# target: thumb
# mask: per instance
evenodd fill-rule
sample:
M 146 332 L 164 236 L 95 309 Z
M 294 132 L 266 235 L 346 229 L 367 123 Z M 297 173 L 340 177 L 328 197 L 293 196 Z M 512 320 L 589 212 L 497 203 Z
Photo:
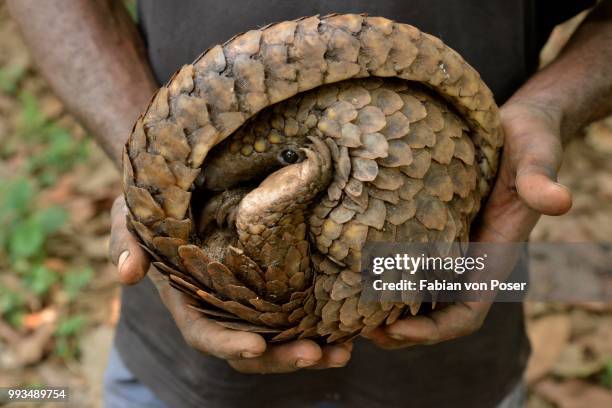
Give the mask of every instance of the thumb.
M 515 184 L 518 195 L 526 205 L 536 212 L 547 215 L 561 215 L 567 212 L 571 208 L 572 202 L 572 196 L 570 190 L 565 186 L 556 181 L 556 172 L 551 164 L 545 162 L 544 156 L 540 156 L 536 158 L 531 154 L 518 162 L 516 173 L 516 179 Z
M 125 202 L 124 197 L 120 196 L 114 202 L 111 212 L 111 219 L 112 225 L 109 246 L 109 255 L 111 262 L 117 267 L 120 282 L 128 285 L 137 283 L 144 277 L 149 268 L 150 261 L 148 256 L 140 246 L 138 242 L 128 230 L 126 221 L 127 209 Z
M 562 157 L 562 148 L 556 116 L 550 114 L 538 106 L 519 102 L 505 104 L 501 110 L 501 117 L 505 135 L 505 145 L 503 149 L 497 178 L 483 209 L 480 214 L 477 228 L 473 231 L 472 238 L 477 241 L 492 242 L 509 242 L 526 240 L 541 214 L 550 215 L 560 215 L 570 210 L 572 199 L 569 189 L 556 182 L 557 172 L 560 166 Z
M 502 107 L 501 113 L 502 121 L 506 135 L 507 145 L 511 166 L 515 175 L 514 180 L 514 186 L 519 197 L 525 205 L 539 214 L 552 215 L 560 215 L 566 213 L 571 208 L 572 200 L 571 194 L 568 188 L 556 182 L 557 172 L 561 164 L 563 152 L 561 140 L 559 134 L 559 116 L 544 109 L 539 105 L 517 102 L 519 103 L 508 103 Z

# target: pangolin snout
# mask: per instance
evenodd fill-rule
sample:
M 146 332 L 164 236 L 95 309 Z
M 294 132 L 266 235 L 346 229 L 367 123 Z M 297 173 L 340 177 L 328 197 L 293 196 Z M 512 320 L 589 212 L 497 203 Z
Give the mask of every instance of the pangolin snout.
M 249 192 L 242 200 L 238 212 L 238 216 L 247 219 L 255 217 L 259 218 L 258 214 L 264 211 L 273 212 L 278 205 L 279 211 L 287 211 L 287 204 L 302 204 L 312 199 L 328 185 L 331 179 L 333 166 L 330 149 L 323 140 L 311 137 L 312 146 L 300 150 L 306 160 L 279 169 L 269 175 L 259 184 L 257 188 Z
M 203 188 L 210 191 L 221 191 L 237 187 L 241 185 L 251 184 L 261 180 L 273 170 L 283 167 L 277 160 L 275 156 L 269 155 L 264 156 L 258 155 L 254 155 L 249 160 L 233 155 L 221 155 L 209 161 L 205 161 L 200 179 L 199 187 Z
M 199 180 L 198 186 L 210 191 L 221 191 L 241 186 L 254 185 L 260 182 L 271 173 L 283 167 L 296 164 L 304 160 L 305 156 L 301 149 L 304 144 L 297 140 L 292 142 L 273 146 L 262 152 L 255 152 L 245 155 L 240 152 L 233 152 L 226 146 L 221 146 L 218 153 L 210 155 L 204 162 Z

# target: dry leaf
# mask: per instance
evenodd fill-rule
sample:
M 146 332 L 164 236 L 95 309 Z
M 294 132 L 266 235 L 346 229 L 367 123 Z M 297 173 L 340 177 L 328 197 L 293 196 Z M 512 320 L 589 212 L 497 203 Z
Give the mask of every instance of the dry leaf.
M 3 369 L 14 369 L 24 367 L 39 362 L 42 358 L 46 348 L 53 335 L 55 328 L 55 324 L 51 323 L 41 324 L 31 335 L 25 337 L 20 341 L 13 345 L 0 355 L 0 364 Z
M 555 363 L 568 342 L 571 334 L 571 326 L 569 317 L 565 315 L 557 314 L 542 317 L 529 323 L 527 328 L 528 334 L 532 344 L 532 354 L 524 377 L 529 385 L 546 375 Z
M 43 324 L 52 324 L 56 322 L 57 318 L 57 311 L 52 307 L 43 309 L 39 312 L 31 313 L 24 316 L 22 322 L 23 327 L 32 330 L 37 328 Z
M 69 212 L 70 216 L 70 221 L 73 225 L 77 226 L 81 225 L 96 215 L 96 210 L 94 202 L 91 198 L 86 197 L 82 196 L 77 196 L 68 202 L 66 206 Z
M 576 342 L 588 348 L 590 353 L 597 356 L 602 360 L 612 360 L 612 318 L 608 316 L 595 318 L 596 330 L 581 337 Z
M 63 259 L 55 257 L 48 257 L 43 262 L 45 267 L 55 272 L 62 272 L 66 270 L 68 266 L 66 262 Z
M 5 342 L 10 344 L 18 342 L 20 339 L 20 334 L 1 318 L 0 319 L 0 338 L 4 340 Z
M 605 363 L 588 351 L 587 347 L 580 344 L 574 343 L 567 346 L 560 355 L 558 360 L 555 363 L 552 369 L 553 373 L 558 376 L 568 378 L 585 378 L 600 371 L 604 364 Z
M 551 402 L 555 403 L 561 408 L 597 408 L 612 407 L 612 392 L 603 388 L 595 386 L 581 380 L 570 380 L 562 382 L 557 382 L 547 379 L 536 384 L 535 391 L 541 396 Z

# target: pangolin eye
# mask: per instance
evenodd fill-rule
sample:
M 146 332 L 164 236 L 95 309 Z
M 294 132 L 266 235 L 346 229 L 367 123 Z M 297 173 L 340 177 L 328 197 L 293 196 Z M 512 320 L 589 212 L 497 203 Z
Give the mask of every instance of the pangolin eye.
M 294 150 L 289 149 L 285 149 L 280 153 L 280 157 L 282 161 L 288 164 L 292 164 L 297 162 L 299 159 L 299 153 Z

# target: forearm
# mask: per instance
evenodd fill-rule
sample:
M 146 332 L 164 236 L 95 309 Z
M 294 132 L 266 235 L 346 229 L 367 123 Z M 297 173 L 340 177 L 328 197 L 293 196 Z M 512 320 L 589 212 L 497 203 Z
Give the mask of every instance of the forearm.
M 536 74 L 511 98 L 510 102 L 525 102 L 535 104 L 545 108 L 559 123 L 561 134 L 565 140 L 574 135 L 586 124 L 612 113 L 612 32 L 612 1 L 605 0 L 594 10 L 580 26 L 556 59 L 550 64 Z
M 121 149 L 138 115 L 146 105 L 156 86 L 142 49 L 137 30 L 120 1 L 106 0 L 7 0 L 10 11 L 19 24 L 28 45 L 42 73 L 67 107 L 95 137 L 98 142 L 118 166 L 121 159 Z

